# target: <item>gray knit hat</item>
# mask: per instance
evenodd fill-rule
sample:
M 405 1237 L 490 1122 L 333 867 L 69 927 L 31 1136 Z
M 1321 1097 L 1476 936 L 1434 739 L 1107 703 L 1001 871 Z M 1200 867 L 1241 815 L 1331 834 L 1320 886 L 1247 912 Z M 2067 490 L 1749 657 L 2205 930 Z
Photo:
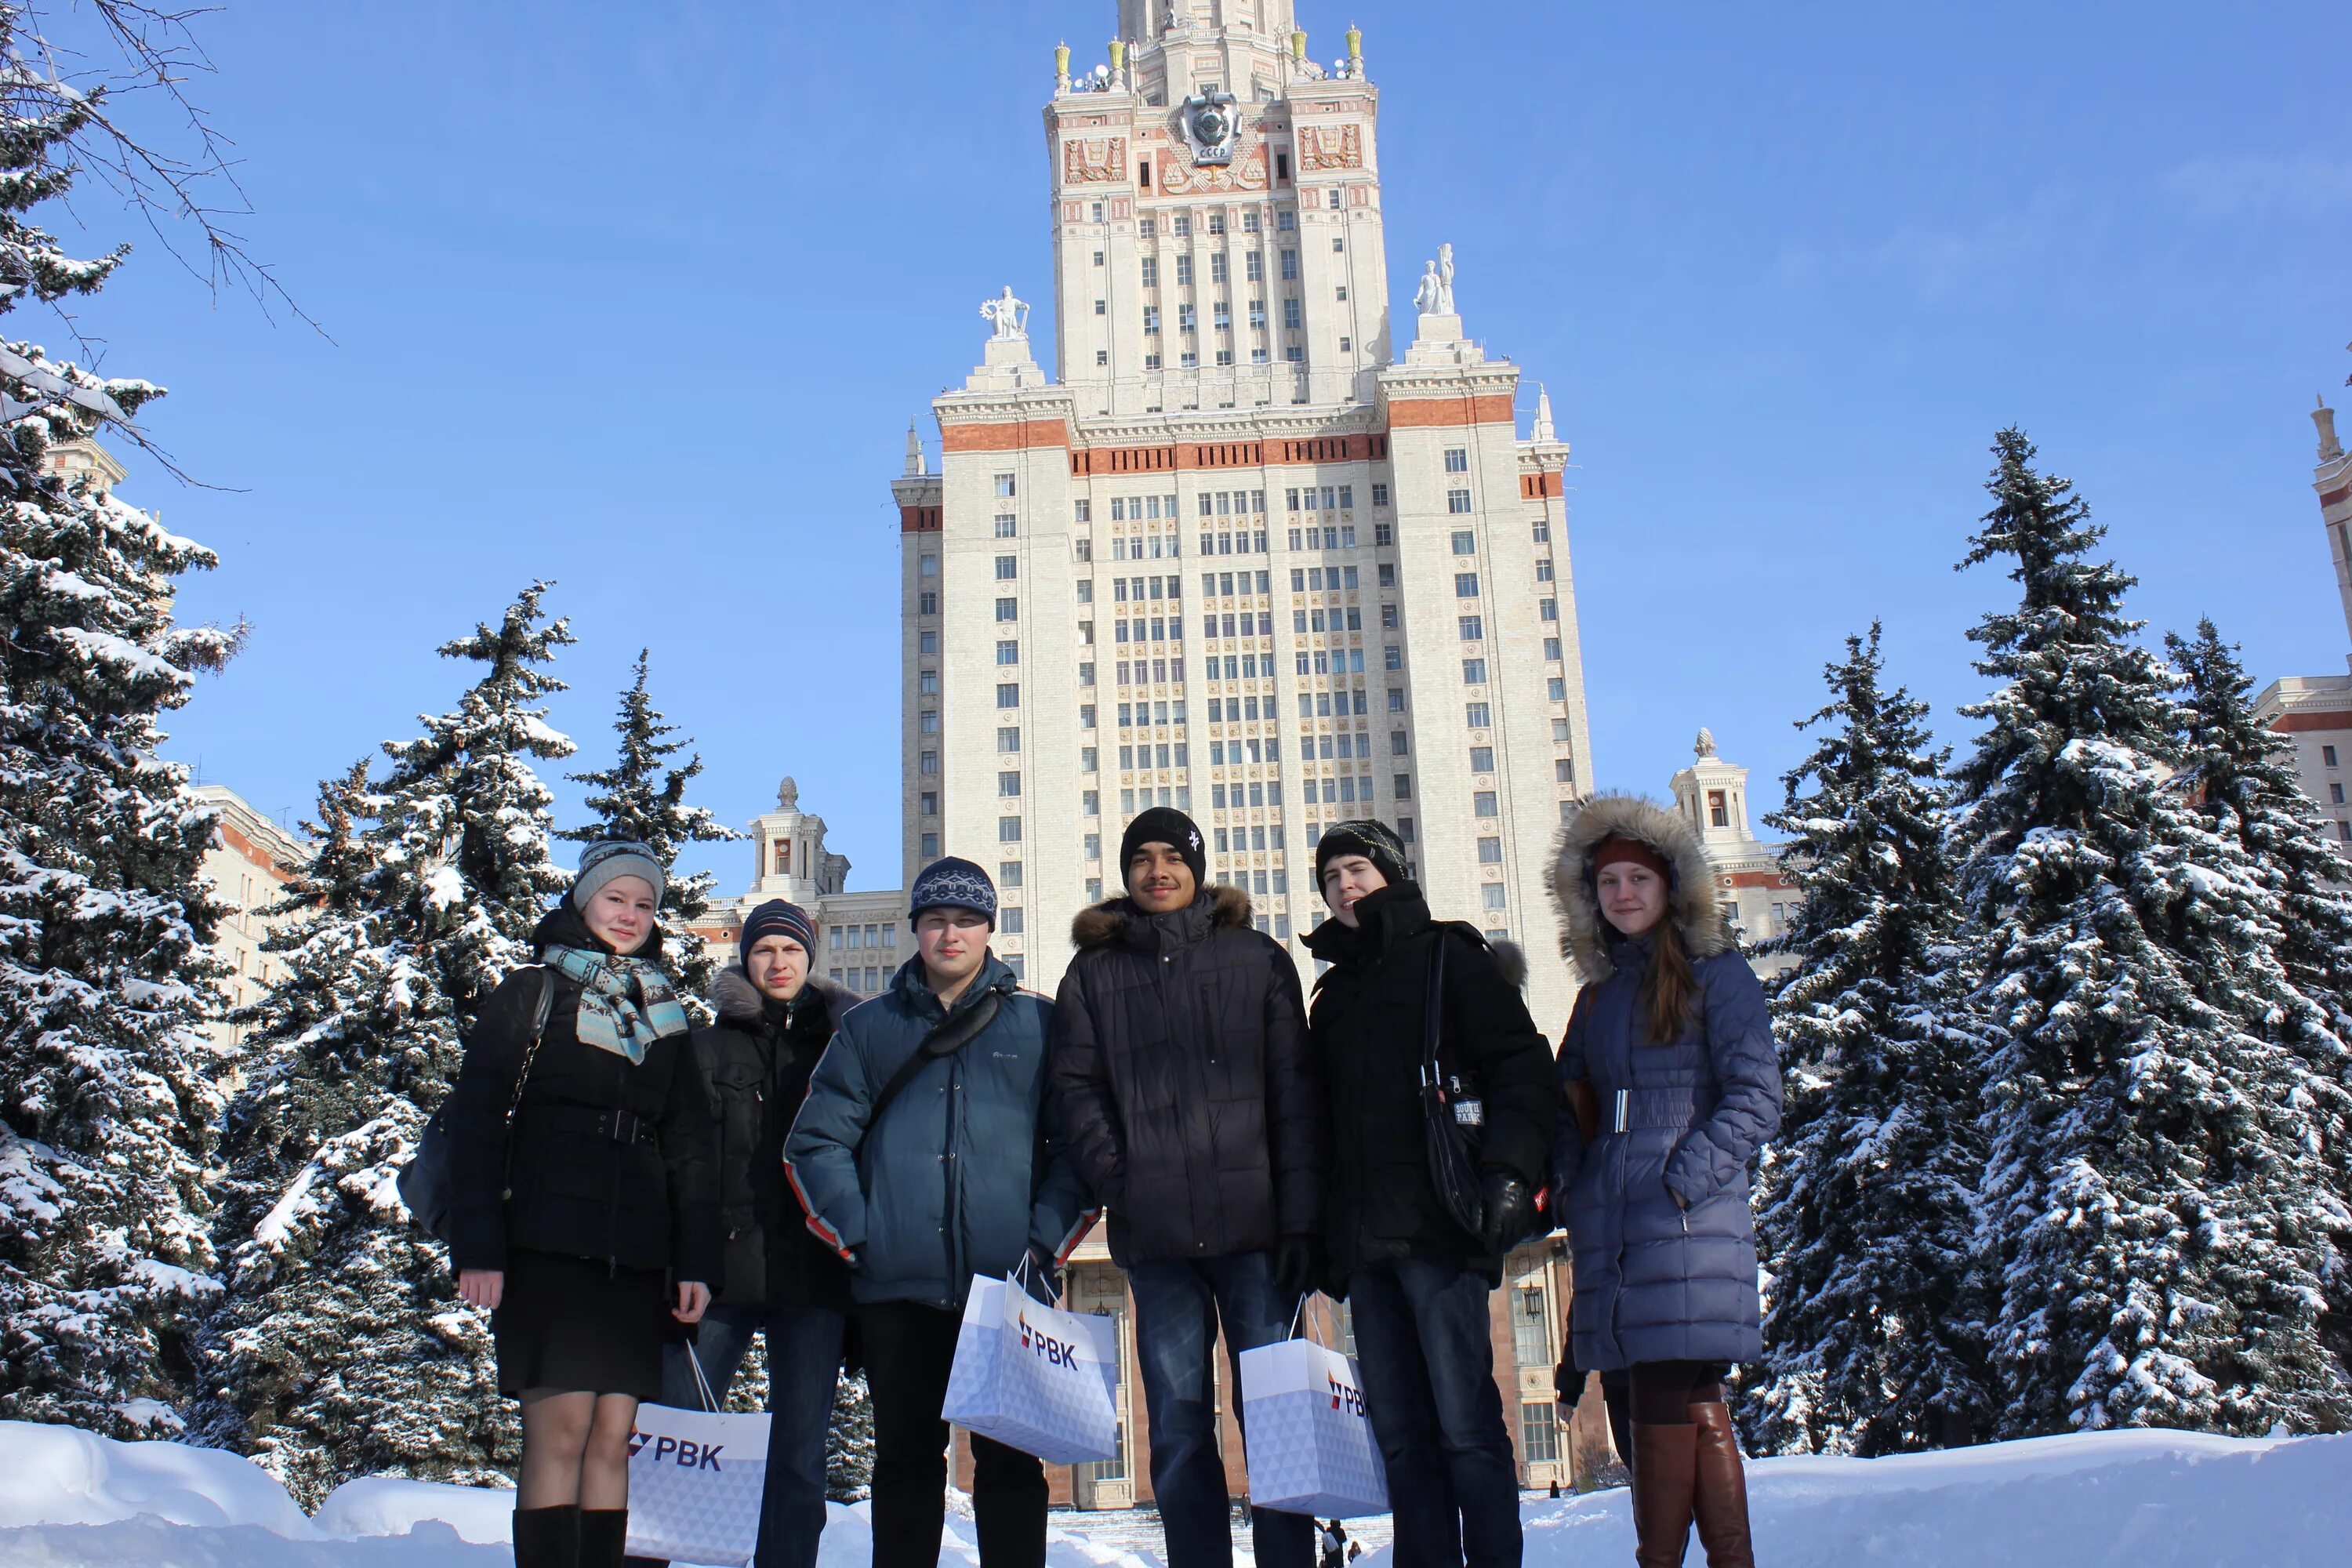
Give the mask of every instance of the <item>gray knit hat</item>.
M 657 905 L 666 891 L 666 873 L 649 846 L 635 841 L 613 840 L 592 844 L 581 856 L 578 874 L 568 897 L 575 907 L 583 909 L 604 886 L 616 878 L 626 876 L 639 877 L 651 886 Z

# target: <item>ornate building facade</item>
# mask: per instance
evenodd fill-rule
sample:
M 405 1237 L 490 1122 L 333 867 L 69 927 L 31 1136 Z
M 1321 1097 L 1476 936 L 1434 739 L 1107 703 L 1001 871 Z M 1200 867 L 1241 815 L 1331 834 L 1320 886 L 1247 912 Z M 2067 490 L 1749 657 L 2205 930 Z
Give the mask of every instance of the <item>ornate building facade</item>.
M 878 994 L 897 967 L 914 953 L 905 930 L 906 898 L 898 889 L 852 892 L 845 889 L 851 861 L 827 847 L 824 819 L 801 809 L 796 781 L 788 775 L 779 786 L 777 806 L 746 825 L 754 866 L 747 891 L 710 900 L 708 918 L 694 930 L 719 949 L 719 961 L 731 963 L 745 917 L 761 902 L 781 898 L 806 909 L 818 927 L 819 952 L 812 955 L 813 970 L 864 995 Z
M 1523 942 L 1534 963 L 1529 1002 L 1549 1029 L 1564 1022 L 1573 986 L 1554 942 L 1544 874 L 1553 826 L 1591 776 L 1562 479 L 1569 457 L 1545 399 L 1465 333 L 1447 246 L 1393 318 L 1386 262 L 1376 88 L 1352 29 L 1344 58 L 1328 68 L 1311 61 L 1290 0 L 1120 0 L 1108 61 L 1076 72 L 1061 48 L 1045 115 L 1054 247 L 1052 375 L 1040 363 L 1013 289 L 986 302 L 983 363 L 932 404 L 941 458 L 929 468 L 916 430 L 894 490 L 902 519 L 904 874 L 947 852 L 997 870 L 1004 904 L 998 951 L 1048 994 L 1066 965 L 1071 915 L 1120 885 L 1115 850 L 1126 820 L 1149 804 L 1188 809 L 1207 832 L 1212 876 L 1249 889 L 1262 927 L 1292 949 L 1320 917 L 1311 851 L 1324 824 L 1370 815 L 1396 823 L 1435 910 Z
M 1802 896 L 1781 868 L 1782 846 L 1757 839 L 1750 826 L 1747 768 L 1721 758 L 1711 730 L 1699 730 L 1692 764 L 1675 774 L 1669 784 L 1677 809 L 1690 821 L 1716 870 L 1718 900 L 1743 942 L 1759 942 L 1786 933 Z M 1794 966 L 1793 957 L 1780 955 L 1749 959 L 1760 976 L 1769 976 Z
M 2352 857 L 2352 801 L 2347 801 L 2347 788 L 2352 788 L 2352 674 L 2282 678 L 2271 682 L 2256 697 L 2257 713 L 2271 728 L 2291 738 L 2299 777 L 2307 794 L 2319 805 L 2340 852 Z M 2352 640 L 2352 456 L 2347 456 L 2336 433 L 2334 412 L 2322 398 L 2311 415 L 2317 435 L 2317 459 L 2312 479 L 2347 624 L 2347 640 Z
M 229 788 L 215 784 L 197 785 L 192 793 L 216 813 L 215 839 L 204 857 L 202 869 L 224 911 L 213 944 L 213 952 L 227 970 L 221 985 L 229 1007 L 241 1008 L 257 1003 L 284 974 L 283 960 L 261 947 L 280 918 L 268 912 L 283 895 L 284 887 L 309 863 L 310 847 Z M 221 1017 L 208 1026 L 215 1041 L 226 1049 L 240 1043 L 244 1026 Z

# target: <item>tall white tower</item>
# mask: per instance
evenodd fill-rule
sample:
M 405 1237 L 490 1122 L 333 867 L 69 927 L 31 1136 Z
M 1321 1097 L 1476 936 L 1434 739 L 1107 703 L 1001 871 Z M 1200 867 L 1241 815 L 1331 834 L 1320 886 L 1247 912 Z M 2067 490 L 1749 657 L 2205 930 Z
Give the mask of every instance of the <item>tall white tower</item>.
M 1325 913 L 1313 886 L 1313 842 L 1328 822 L 1373 815 L 1397 824 L 1436 912 L 1524 942 L 1535 962 L 1529 1000 L 1548 1031 L 1563 1024 L 1572 984 L 1558 953 L 1544 875 L 1555 825 L 1591 776 L 1561 480 L 1570 456 L 1540 396 L 1528 438 L 1517 434 L 1518 373 L 1465 337 L 1448 247 L 1402 300 L 1387 285 L 1375 89 L 1352 28 L 1335 64 L 1315 64 L 1289 0 L 1120 0 L 1107 59 L 1079 66 L 1057 48 L 1045 123 L 1054 246 L 1054 375 L 1040 367 L 1015 290 L 983 274 L 990 332 L 981 365 L 933 405 L 942 442 L 936 475 L 916 452 L 894 486 L 903 525 L 907 876 L 940 852 L 964 855 L 998 871 L 1006 910 L 996 948 L 1047 989 L 1066 965 L 1069 918 L 1085 901 L 1118 891 L 1116 843 L 1128 817 L 1150 803 L 1187 808 L 1210 834 L 1213 877 L 1248 888 L 1264 929 L 1294 945 Z

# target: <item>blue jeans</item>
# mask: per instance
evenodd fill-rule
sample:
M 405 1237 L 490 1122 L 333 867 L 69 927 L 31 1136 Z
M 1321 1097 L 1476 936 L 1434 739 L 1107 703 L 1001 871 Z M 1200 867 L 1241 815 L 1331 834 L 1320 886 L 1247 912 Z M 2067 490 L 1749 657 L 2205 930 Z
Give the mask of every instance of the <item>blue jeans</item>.
M 1523 1556 L 1516 1460 L 1493 1371 L 1488 1287 L 1485 1275 L 1433 1259 L 1403 1258 L 1376 1263 L 1352 1275 L 1348 1287 L 1359 1364 L 1370 1418 L 1387 1473 L 1394 1528 L 1394 1556 L 1399 1568 L 1469 1564 L 1469 1568 L 1517 1568 Z
M 1127 1271 L 1137 1316 L 1137 1353 L 1148 1413 L 1151 1479 L 1164 1531 L 1167 1568 L 1230 1568 L 1233 1559 L 1226 1476 L 1218 1443 L 1211 1357 L 1221 1321 L 1229 1352 L 1228 1391 L 1239 1419 L 1239 1352 L 1287 1338 L 1298 1303 L 1276 1291 L 1271 1254 L 1248 1253 L 1212 1258 L 1139 1260 Z M 1258 1568 L 1314 1568 L 1314 1522 L 1305 1515 L 1253 1509 L 1252 1530 Z
M 756 1332 L 765 1336 L 769 1378 L 768 1407 L 772 1419 L 755 1568 L 814 1568 L 825 1520 L 826 1443 L 844 1343 L 846 1314 L 828 1308 L 779 1306 L 709 1308 L 699 1326 L 697 1349 L 675 1341 L 665 1345 L 663 1403 L 688 1409 L 704 1408 L 688 1355 L 697 1357 L 716 1397 L 722 1402 Z

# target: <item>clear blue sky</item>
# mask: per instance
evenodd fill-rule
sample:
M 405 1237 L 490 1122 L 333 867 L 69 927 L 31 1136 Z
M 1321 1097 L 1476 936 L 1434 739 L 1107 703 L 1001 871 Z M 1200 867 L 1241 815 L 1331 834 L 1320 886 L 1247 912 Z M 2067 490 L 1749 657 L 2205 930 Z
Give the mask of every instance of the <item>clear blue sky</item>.
M 867 888 L 897 883 L 896 533 L 888 493 L 908 418 L 979 356 L 977 301 L 1006 282 L 1043 301 L 1049 266 L 1041 107 L 1057 38 L 1090 65 L 1112 26 L 1111 0 L 987 4 L 229 4 L 202 26 L 221 74 L 195 89 L 242 157 L 250 240 L 335 342 L 204 292 L 150 245 L 84 318 L 110 344 L 106 368 L 171 385 L 149 423 L 188 469 L 233 491 L 187 490 L 142 464 L 124 493 L 223 556 L 184 596 L 190 618 L 249 616 L 250 648 L 175 719 L 172 751 L 268 809 L 308 808 L 315 780 L 452 702 L 465 673 L 430 650 L 542 574 L 580 636 L 553 717 L 599 763 L 628 659 L 649 644 L 657 696 L 709 760 L 704 803 L 740 825 L 790 770 Z M 1391 278 L 1453 241 L 1468 330 L 1548 384 L 1576 457 L 1571 532 L 1599 783 L 1659 792 L 1704 722 L 1772 801 L 1843 633 L 1885 617 L 1894 676 L 1932 701 L 1948 739 L 1972 732 L 1950 710 L 1979 691 L 1960 632 L 2011 586 L 1982 570 L 1956 575 L 1996 427 L 2018 421 L 2089 498 L 2157 630 L 2211 613 L 2261 675 L 2342 671 L 2347 647 L 2311 489 L 2313 396 L 2352 373 L 2352 6 L 2326 5 L 1681 5 L 1300 4 L 1315 55 L 1329 60 L 1353 19 L 1379 87 Z M 100 234 L 129 232 L 95 195 L 80 210 Z M 743 850 L 705 857 L 740 886 Z

